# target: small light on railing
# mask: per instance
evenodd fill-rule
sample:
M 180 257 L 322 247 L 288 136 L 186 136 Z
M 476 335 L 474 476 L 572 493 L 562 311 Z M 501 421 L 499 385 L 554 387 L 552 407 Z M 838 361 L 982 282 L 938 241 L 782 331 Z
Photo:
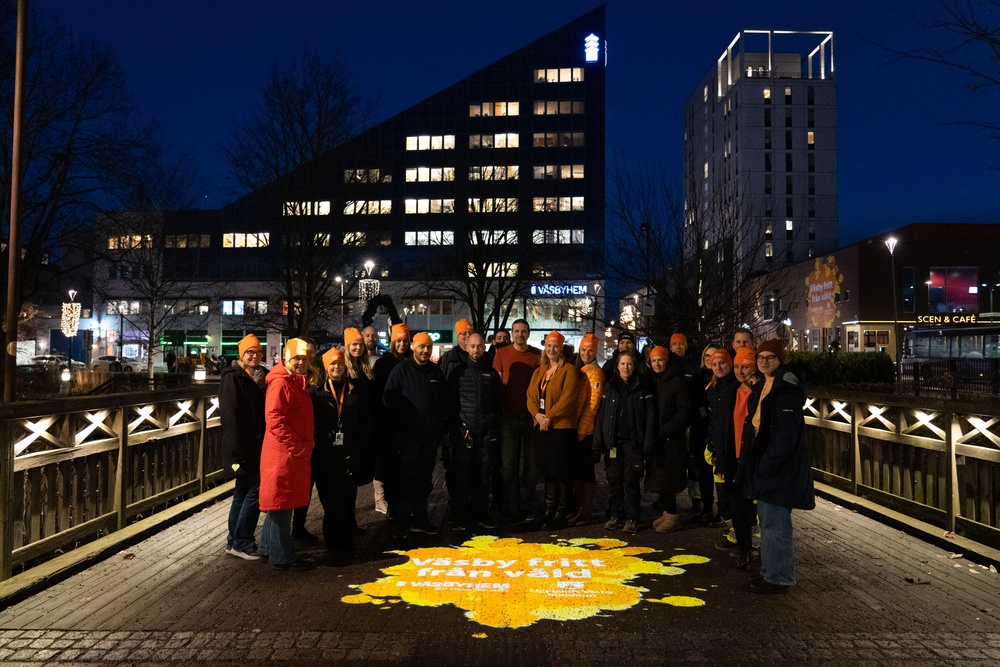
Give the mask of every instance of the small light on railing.
M 204 365 L 197 365 L 194 371 L 193 378 L 195 382 L 200 383 L 205 382 L 207 376 L 206 369 Z
M 61 381 L 65 383 L 70 382 L 71 378 L 71 371 L 67 368 L 62 370 L 61 375 Z

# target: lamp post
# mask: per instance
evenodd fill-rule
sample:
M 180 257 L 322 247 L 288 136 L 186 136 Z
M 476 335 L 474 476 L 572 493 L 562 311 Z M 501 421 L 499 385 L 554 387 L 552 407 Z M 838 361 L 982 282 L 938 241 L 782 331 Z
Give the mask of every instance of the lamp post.
M 899 241 L 894 237 L 888 237 L 884 242 L 890 253 L 891 284 L 892 288 L 893 312 L 893 342 L 897 383 L 901 378 L 901 361 L 899 352 L 897 303 L 896 286 L 894 263 L 894 249 Z
M 990 322 L 992 323 L 994 320 L 994 291 L 996 287 L 1000 287 L 1000 283 L 995 283 L 994 285 L 990 285 L 987 283 L 982 283 L 981 286 L 984 287 L 989 287 L 990 293 Z
M 601 283 L 594 283 L 593 313 L 593 330 L 595 334 L 597 330 L 597 308 L 598 296 L 601 290 Z
M 339 310 L 340 314 L 339 321 L 341 333 L 343 332 L 344 316 L 344 282 L 341 276 L 337 275 L 339 276 L 335 276 L 335 282 L 340 285 L 340 297 Z

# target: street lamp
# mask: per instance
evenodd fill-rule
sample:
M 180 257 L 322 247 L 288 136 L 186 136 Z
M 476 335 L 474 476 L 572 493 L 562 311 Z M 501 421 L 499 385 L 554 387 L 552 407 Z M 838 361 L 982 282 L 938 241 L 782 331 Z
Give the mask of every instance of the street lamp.
M 72 350 L 73 340 L 78 331 L 79 323 L 81 312 L 81 305 L 75 302 L 76 290 L 70 289 L 68 292 L 70 299 L 70 303 L 62 303 L 61 330 L 68 340 L 68 365 L 71 369 L 72 363 Z
M 601 283 L 594 283 L 593 313 L 593 330 L 596 334 L 597 328 L 597 298 L 600 293 L 601 289 Z
M 981 286 L 984 287 L 989 287 L 990 293 L 990 322 L 992 323 L 994 319 L 994 291 L 996 287 L 1000 287 L 1000 283 L 995 283 L 994 285 L 990 285 L 987 283 L 982 283 Z
M 335 276 L 335 282 L 340 285 L 340 302 L 339 306 L 340 316 L 340 328 L 341 332 L 343 331 L 344 317 L 344 282 L 341 276 L 337 275 L 339 276 Z
M 898 330 L 898 323 L 897 302 L 895 272 L 894 263 L 894 249 L 899 241 L 894 237 L 889 237 L 884 242 L 890 254 L 891 281 L 893 302 L 893 320 L 894 324 L 893 331 L 894 355 L 895 355 L 896 377 L 897 381 L 901 380 L 901 365 Z

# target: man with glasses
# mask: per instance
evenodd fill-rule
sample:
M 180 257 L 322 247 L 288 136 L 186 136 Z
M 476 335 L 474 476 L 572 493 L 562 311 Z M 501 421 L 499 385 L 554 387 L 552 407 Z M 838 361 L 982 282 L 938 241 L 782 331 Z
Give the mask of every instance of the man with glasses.
M 260 512 L 258 502 L 260 482 L 260 460 L 265 428 L 265 377 L 261 364 L 264 352 L 258 338 L 250 333 L 238 342 L 239 358 L 235 366 L 224 367 L 220 373 L 219 406 L 224 450 L 236 475 L 235 488 L 229 517 L 226 553 L 245 560 L 258 560 L 254 535 Z
M 761 532 L 760 548 L 761 560 L 761 577 L 751 581 L 751 592 L 759 594 L 784 593 L 795 583 L 795 562 L 791 515 L 792 509 L 814 509 L 815 501 L 811 465 L 803 413 L 805 390 L 797 376 L 784 365 L 785 353 L 782 343 L 774 338 L 760 344 L 757 349 L 757 366 L 763 377 L 754 387 L 748 406 L 748 416 L 744 423 L 743 447 L 747 447 L 744 485 L 745 497 L 756 500 Z

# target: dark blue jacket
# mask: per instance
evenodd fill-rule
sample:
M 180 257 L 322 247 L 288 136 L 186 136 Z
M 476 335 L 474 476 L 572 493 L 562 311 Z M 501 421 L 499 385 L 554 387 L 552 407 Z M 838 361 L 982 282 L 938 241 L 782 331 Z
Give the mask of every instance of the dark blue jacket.
M 645 378 L 636 375 L 628 384 L 625 392 L 621 391 L 622 379 L 615 375 L 610 381 L 605 383 L 600 406 L 595 422 L 594 439 L 592 447 L 595 451 L 607 450 L 615 446 L 620 399 L 625 401 L 623 413 L 628 420 L 632 447 L 642 452 L 644 458 L 652 458 L 655 452 L 658 438 L 656 396 L 651 383 Z
M 735 439 L 733 417 L 736 395 L 741 382 L 732 373 L 718 380 L 714 387 L 709 387 L 706 392 L 709 415 L 708 438 L 706 445 L 713 455 L 713 466 L 718 473 L 723 475 L 727 481 L 733 481 L 737 470 L 737 459 L 735 455 Z
M 464 366 L 455 366 L 447 380 L 456 406 L 457 421 L 456 425 L 471 432 L 482 435 L 498 428 L 502 402 L 502 386 L 500 376 L 484 358 L 474 363 L 466 354 L 466 362 Z
M 754 387 L 748 405 L 748 414 L 744 426 L 744 446 L 750 446 L 745 454 L 741 451 L 738 480 L 744 482 L 744 494 L 748 498 L 796 509 L 814 509 L 815 501 L 812 471 L 803 413 L 805 391 L 798 377 L 782 365 L 776 371 L 771 389 L 761 402 L 760 398 L 765 382 L 758 382 Z M 759 402 L 761 413 L 760 427 L 754 436 L 752 421 Z
M 420 366 L 411 358 L 399 362 L 392 370 L 387 380 L 384 392 L 384 402 L 388 411 L 387 416 L 397 424 L 397 433 L 413 433 L 419 436 L 441 434 L 446 430 L 448 413 L 447 390 L 443 374 L 437 364 L 429 362 Z

